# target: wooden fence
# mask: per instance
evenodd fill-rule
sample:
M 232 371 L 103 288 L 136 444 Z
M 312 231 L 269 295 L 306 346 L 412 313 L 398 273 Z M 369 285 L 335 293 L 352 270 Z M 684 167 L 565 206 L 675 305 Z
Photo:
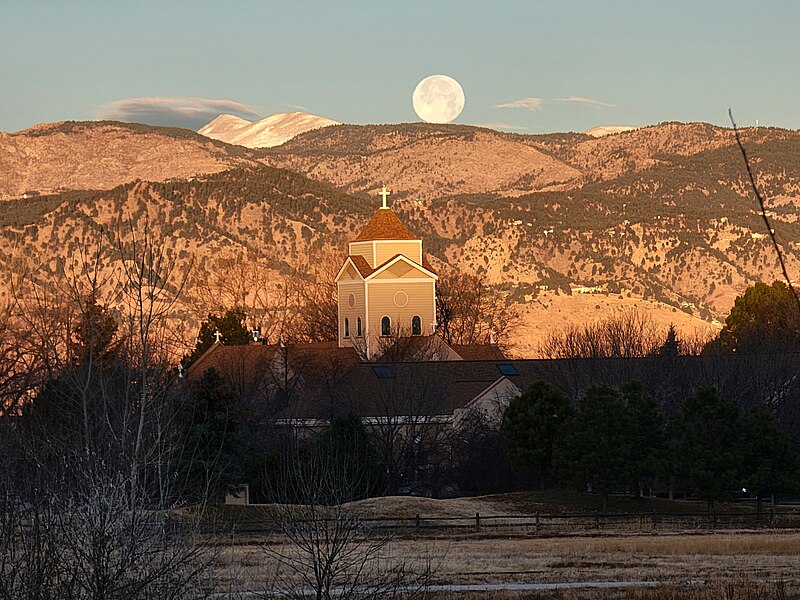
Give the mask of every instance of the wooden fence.
M 538 532 L 558 534 L 603 530 L 629 530 L 633 531 L 691 529 L 703 530 L 749 528 L 800 528 L 800 511 L 770 509 L 760 513 L 756 512 L 640 513 L 616 513 L 612 514 L 588 513 L 576 513 L 555 514 L 535 513 L 528 515 L 486 515 L 478 513 L 468 516 L 427 516 L 420 514 L 410 517 L 366 517 L 354 519 L 365 531 L 390 531 L 405 534 L 447 532 L 502 532 L 512 534 L 534 534 Z M 237 532 L 266 533 L 274 532 L 275 528 L 269 523 L 242 522 L 232 525 Z

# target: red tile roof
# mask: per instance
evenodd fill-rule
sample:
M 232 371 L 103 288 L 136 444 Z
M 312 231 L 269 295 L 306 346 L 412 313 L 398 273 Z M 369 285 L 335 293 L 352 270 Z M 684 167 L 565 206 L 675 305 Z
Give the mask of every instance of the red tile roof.
M 387 208 L 380 208 L 375 214 L 365 227 L 360 234 L 354 241 L 358 242 L 362 241 L 385 240 L 419 240 L 420 238 L 412 233 L 400 220 L 392 210 Z
M 452 349 L 460 356 L 467 361 L 488 360 L 486 361 L 506 360 L 506 357 L 496 344 L 484 344 L 462 345 L 451 344 Z
M 438 275 L 435 270 L 434 270 L 427 257 L 424 253 L 422 259 L 422 264 L 423 268 L 424 268 L 432 273 L 433 273 Z
M 359 255 L 350 255 L 349 257 L 361 275 L 364 279 L 375 271 L 375 269 L 372 269 L 367 260 L 363 256 Z

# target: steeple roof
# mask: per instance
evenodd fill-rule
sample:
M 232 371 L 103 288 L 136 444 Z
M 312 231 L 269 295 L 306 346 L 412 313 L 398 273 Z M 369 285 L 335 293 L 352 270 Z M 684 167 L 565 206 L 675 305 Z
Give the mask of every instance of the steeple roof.
M 375 214 L 355 240 L 357 242 L 379 240 L 419 240 L 420 238 L 412 233 L 400 220 L 392 210 L 388 208 L 379 208 Z

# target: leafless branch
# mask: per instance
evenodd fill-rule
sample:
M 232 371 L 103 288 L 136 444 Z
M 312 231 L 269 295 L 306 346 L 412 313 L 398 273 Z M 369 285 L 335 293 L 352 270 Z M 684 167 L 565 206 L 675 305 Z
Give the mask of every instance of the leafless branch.
M 764 222 L 774 248 L 777 254 L 784 278 L 800 311 L 800 298 L 794 288 L 785 262 L 784 257 L 773 228 L 767 214 L 764 198 L 757 186 L 747 153 L 740 136 L 738 128 L 733 116 L 731 107 L 729 110 L 729 115 L 733 128 L 736 141 L 742 155 L 750 183 L 759 205 L 759 212 Z

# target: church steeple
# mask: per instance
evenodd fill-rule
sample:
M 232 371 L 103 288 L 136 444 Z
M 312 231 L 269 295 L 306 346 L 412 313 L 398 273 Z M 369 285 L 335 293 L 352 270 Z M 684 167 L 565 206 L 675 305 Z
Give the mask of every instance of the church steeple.
M 435 330 L 435 283 L 438 278 L 423 257 L 422 240 L 410 231 L 387 204 L 386 199 L 389 193 L 384 185 L 379 193 L 382 198 L 382 204 L 355 240 L 349 243 L 349 255 L 336 277 L 339 300 L 339 346 L 364 345 L 368 358 L 380 344 L 380 338 L 401 335 L 429 335 Z

